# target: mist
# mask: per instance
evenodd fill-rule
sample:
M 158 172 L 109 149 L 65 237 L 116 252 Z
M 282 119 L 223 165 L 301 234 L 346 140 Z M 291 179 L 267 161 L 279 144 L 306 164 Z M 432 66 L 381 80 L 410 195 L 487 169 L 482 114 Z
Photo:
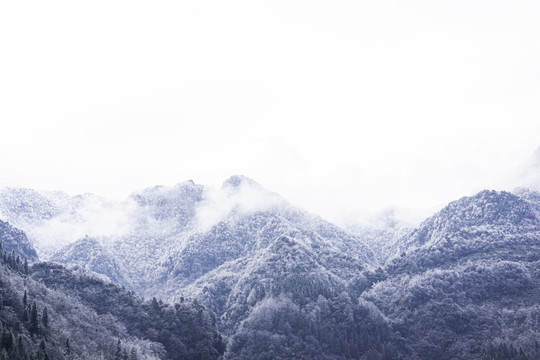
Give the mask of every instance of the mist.
M 299 206 L 338 223 L 355 212 L 389 209 L 430 209 L 485 188 L 507 189 L 506 175 L 513 173 L 537 147 L 540 130 L 538 99 L 540 49 L 536 37 L 540 30 L 537 2 L 409 2 L 385 1 L 373 3 L 346 1 L 341 3 L 309 2 L 164 2 L 159 8 L 131 2 L 93 2 L 91 6 L 54 1 L 47 5 L 32 0 L 28 6 L 18 3 L 0 4 L 0 34 L 0 45 L 9 56 L 0 58 L 0 94 L 4 101 L 0 111 L 3 122 L 0 143 L 0 186 L 58 189 L 74 194 L 89 192 L 120 201 L 136 190 L 158 184 L 172 185 L 187 178 L 215 187 L 230 174 L 245 174 Z
M 241 176 L 234 176 L 225 182 L 221 188 L 208 188 L 205 194 L 205 198 L 197 207 L 195 221 L 198 230 L 205 231 L 231 215 L 240 216 L 245 216 L 258 212 L 285 205 L 286 201 L 277 194 L 268 191 L 263 188 L 252 180 Z

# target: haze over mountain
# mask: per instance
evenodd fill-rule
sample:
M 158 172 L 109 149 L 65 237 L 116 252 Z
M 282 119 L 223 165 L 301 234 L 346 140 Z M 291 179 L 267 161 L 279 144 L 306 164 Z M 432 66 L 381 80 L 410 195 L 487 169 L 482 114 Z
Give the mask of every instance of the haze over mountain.
M 540 357 L 538 324 L 540 311 L 536 296 L 540 291 L 540 193 L 522 188 L 514 192 L 486 191 L 454 201 L 416 227 L 399 222 L 391 211 L 380 215 L 374 223 L 344 230 L 319 217 L 289 204 L 285 199 L 243 176 L 232 176 L 218 190 L 187 181 L 171 187 L 157 186 L 133 194 L 124 202 L 111 202 L 89 194 L 72 197 L 59 193 L 43 193 L 26 189 L 7 189 L 0 193 L 0 209 L 4 219 L 28 232 L 28 243 L 23 233 L 11 230 L 21 244 L 35 244 L 40 256 L 104 280 L 120 284 L 143 296 L 174 303 L 196 300 L 214 312 L 216 324 L 227 344 L 224 359 L 454 359 L 535 359 Z M 53 275 L 51 284 L 58 281 Z
M 488 188 L 502 190 L 508 183 L 505 179 L 538 144 L 540 110 L 537 105 L 539 49 L 536 43 L 538 4 L 530 0 L 519 2 L 440 2 L 427 4 L 423 1 L 369 3 L 350 1 L 342 3 L 299 1 L 292 5 L 288 2 L 256 3 L 243 0 L 233 3 L 167 1 L 160 8 L 121 0 L 114 5 L 100 0 L 90 9 L 80 4 L 47 6 L 34 0 L 30 10 L 23 4 L 7 4 L 0 12 L 2 34 L 12 34 L 1 42 L 8 56 L 0 58 L 3 129 L 0 144 L 2 157 L 0 186 L 66 190 L 70 195 L 88 191 L 107 197 L 122 198 L 139 189 L 156 184 L 172 184 L 187 178 L 217 187 L 223 178 L 235 173 L 245 173 L 294 202 L 336 223 L 342 215 L 388 207 L 440 208 L 450 200 Z
M 540 360 L 540 148 L 524 162 L 537 146 L 540 132 L 540 2 L 536 0 L 504 1 L 406 1 L 216 0 L 110 1 L 0 1 L 0 360 Z
M 540 189 L 540 146 L 535 151 L 520 168 L 515 180 L 516 186 L 534 190 L 539 191 Z

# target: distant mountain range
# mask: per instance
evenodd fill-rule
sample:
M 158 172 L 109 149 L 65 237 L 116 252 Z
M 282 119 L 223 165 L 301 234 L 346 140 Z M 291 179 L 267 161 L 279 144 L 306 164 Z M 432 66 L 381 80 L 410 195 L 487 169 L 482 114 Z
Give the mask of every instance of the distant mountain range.
M 88 194 L 73 197 L 60 193 L 46 193 L 25 189 L 4 189 L 0 196 L 0 233 L 7 251 L 37 262 L 34 245 L 40 258 L 67 266 L 70 270 L 59 267 L 56 275 L 35 270 L 32 276 L 54 289 L 82 289 L 70 283 L 79 281 L 69 273 L 85 274 L 101 284 L 116 283 L 146 298 L 181 304 L 202 304 L 215 314 L 215 323 L 227 344 L 224 359 L 540 359 L 540 193 L 522 188 L 514 193 L 486 191 L 454 201 L 414 229 L 393 222 L 384 227 L 345 230 L 288 203 L 285 199 L 243 176 L 233 176 L 219 189 L 213 189 L 188 181 L 172 187 L 153 187 L 134 194 L 122 202 L 113 202 Z M 220 343 L 210 341 L 210 354 L 220 354 Z M 35 264 L 31 269 L 44 269 L 58 265 Z

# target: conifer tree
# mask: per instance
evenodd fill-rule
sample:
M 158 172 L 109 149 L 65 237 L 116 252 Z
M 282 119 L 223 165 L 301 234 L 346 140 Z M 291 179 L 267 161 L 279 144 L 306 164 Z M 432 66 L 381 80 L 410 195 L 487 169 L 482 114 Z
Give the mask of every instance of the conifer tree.
M 69 339 L 70 338 L 66 339 L 65 348 L 65 354 L 69 357 L 71 354 L 71 348 Z
M 27 303 L 27 292 L 25 289 L 23 297 L 23 304 L 26 309 Z
M 5 350 L 8 352 L 12 349 L 14 342 L 13 336 L 10 331 L 6 331 L 4 327 L 0 336 L 0 349 Z
M 137 351 L 135 347 L 133 347 L 131 351 L 130 360 L 138 360 Z
M 42 323 L 45 328 L 48 328 L 49 321 L 48 316 L 48 311 L 47 307 L 44 307 L 42 317 Z
M 122 360 L 122 354 L 121 343 L 120 338 L 117 343 L 117 348 L 116 348 L 114 360 Z
M 38 351 L 37 358 L 39 360 L 49 360 L 49 358 L 48 354 L 46 350 L 45 341 L 43 340 L 41 340 Z
M 159 310 L 160 306 L 159 308 L 159 304 L 156 298 L 154 296 L 152 299 L 152 307 L 157 310 Z
M 39 327 L 38 318 L 37 306 L 35 300 L 32 305 L 30 317 L 30 331 L 35 333 L 36 332 L 37 332 Z
M 26 357 L 26 352 L 25 350 L 23 341 L 21 336 L 19 334 L 17 341 L 17 351 L 18 355 L 21 359 L 25 359 Z
M 26 257 L 25 256 L 23 266 L 23 270 L 24 274 L 28 275 L 29 270 L 28 265 L 28 261 Z

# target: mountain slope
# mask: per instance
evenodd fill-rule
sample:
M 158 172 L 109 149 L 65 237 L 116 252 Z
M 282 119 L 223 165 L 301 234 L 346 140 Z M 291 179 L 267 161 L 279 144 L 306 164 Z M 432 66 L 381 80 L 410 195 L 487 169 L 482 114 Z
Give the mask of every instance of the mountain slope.
M 451 203 L 445 208 L 422 223 L 404 242 L 408 246 L 406 256 L 394 259 L 386 268 L 392 273 L 420 270 L 437 266 L 449 266 L 457 262 L 462 263 L 476 255 L 485 257 L 489 256 L 511 260 L 520 260 L 529 254 L 534 257 L 534 250 L 538 246 L 537 237 L 540 226 L 538 213 L 531 203 L 520 197 L 506 192 L 483 191 L 472 197 L 466 197 Z
M 479 359 L 535 359 L 540 357 L 537 345 L 539 331 L 540 307 L 537 299 L 540 292 L 540 223 L 537 211 L 527 200 L 506 192 L 484 191 L 472 197 L 466 197 L 454 202 L 427 220 L 406 240 L 410 247 L 405 255 L 394 259 L 384 268 L 385 272 L 371 288 L 362 294 L 360 298 L 374 303 L 393 324 L 393 329 L 406 339 L 413 353 L 421 359 L 451 359 L 456 358 Z
M 226 333 L 237 350 L 240 342 L 247 344 L 241 348 L 242 356 L 259 356 L 254 352 L 258 347 L 246 340 L 244 336 L 255 319 L 253 309 L 261 309 L 276 302 L 301 308 L 327 302 L 338 304 L 341 297 L 352 301 L 349 305 L 336 305 L 344 311 L 370 312 L 353 301 L 359 294 L 350 285 L 365 281 L 361 274 L 377 264 L 375 254 L 356 236 L 289 204 L 279 196 L 266 190 L 253 181 L 241 176 L 234 176 L 225 181 L 221 189 L 212 190 L 188 181 L 172 187 L 153 187 L 131 196 L 133 207 L 129 208 L 130 219 L 128 232 L 111 236 L 102 236 L 99 241 L 86 237 L 55 252 L 51 257 L 54 261 L 102 274 L 135 290 L 140 294 L 179 302 L 184 298 L 198 299 L 217 313 L 216 324 Z M 360 340 L 367 328 L 355 329 L 351 322 L 350 332 L 357 335 L 352 341 L 344 341 L 354 354 L 363 354 L 367 350 Z M 319 336 L 322 345 L 314 347 L 328 359 L 340 358 L 336 339 L 330 347 L 323 336 Z M 289 334 L 298 340 L 298 346 L 308 346 L 312 341 L 305 330 L 293 329 Z M 298 312 L 296 318 L 310 328 L 317 328 L 316 324 L 308 313 Z M 286 355 L 288 346 L 281 346 L 274 351 Z M 374 321 L 384 324 L 384 320 L 374 315 Z M 232 358 L 240 355 L 230 351 L 227 357 Z M 307 351 L 303 356 L 311 358 L 313 354 Z M 338 315 L 328 312 L 327 319 Z
M 9 252 L 13 251 L 15 255 L 20 257 L 22 259 L 26 258 L 29 261 L 34 262 L 38 260 L 38 257 L 37 253 L 27 238 L 25 233 L 18 229 L 12 226 L 8 223 L 0 220 L 0 237 L 3 246 L 3 250 Z
M 87 236 L 71 244 L 70 244 L 53 254 L 49 261 L 64 264 L 69 264 L 83 269 L 88 272 L 103 276 L 108 280 L 121 285 L 129 284 L 123 275 L 124 271 L 120 267 L 118 259 L 96 239 Z
M 214 315 L 198 304 L 178 303 L 174 307 L 157 301 L 147 302 L 130 292 L 110 283 L 106 283 L 81 271 L 73 272 L 58 265 L 47 263 L 34 264 L 30 269 L 16 262 L 4 260 L 8 257 L 4 253 L 0 258 L 0 322 L 3 330 L 0 336 L 0 359 L 26 359 L 28 355 L 38 359 L 117 359 L 118 352 L 144 359 L 174 359 L 178 358 L 201 359 L 216 359 L 223 353 L 224 345 L 215 327 Z
M 131 292 L 110 283 L 106 283 L 94 277 L 89 276 L 84 273 L 77 273 L 66 269 L 62 266 L 48 263 L 35 264 L 31 269 L 31 277 L 48 287 L 64 294 L 76 295 L 82 305 L 93 310 L 99 315 L 111 318 L 123 325 L 127 334 L 137 339 L 145 339 L 162 345 L 164 350 L 161 358 L 172 359 L 183 358 L 198 359 L 203 358 L 216 359 L 222 354 L 224 347 L 221 338 L 215 327 L 215 319 L 213 314 L 197 303 L 178 302 L 173 306 L 159 302 L 155 298 L 149 302 L 137 297 Z
M 131 219 L 135 216 L 133 200 L 121 202 L 108 201 L 93 194 L 86 194 L 71 196 L 62 192 L 39 192 L 31 189 L 7 188 L 0 191 L 0 218 L 25 232 L 40 258 L 46 260 L 56 251 L 60 248 L 86 236 L 98 237 L 117 236 L 128 231 L 131 223 Z
M 515 193 L 486 191 L 453 202 L 408 233 L 405 228 L 381 228 L 374 232 L 351 233 L 293 206 L 249 179 L 237 175 L 225 182 L 221 189 L 210 189 L 187 181 L 173 187 L 153 187 L 132 196 L 125 207 L 128 227 L 97 237 L 85 237 L 57 251 L 52 258 L 75 268 L 92 270 L 147 296 L 185 304 L 195 299 L 215 312 L 216 318 L 203 316 L 207 324 L 215 322 L 228 341 L 224 359 L 484 359 L 539 359 L 540 313 L 540 193 L 522 190 Z M 32 275 L 65 293 L 76 292 L 83 303 L 98 312 L 106 310 L 123 322 L 126 314 L 108 303 L 108 291 L 95 290 L 91 282 L 79 279 L 77 272 L 48 266 Z M 161 336 L 163 324 L 158 321 L 149 335 L 144 335 L 138 322 L 131 323 L 130 334 L 166 344 L 169 329 Z M 201 343 L 214 349 L 214 355 L 223 350 L 218 337 L 211 335 Z M 94 295 L 103 306 L 84 302 L 89 294 Z M 69 281 L 50 280 L 49 273 Z M 151 306 L 156 310 L 162 307 L 157 299 Z M 56 220 L 41 219 L 45 226 Z M 376 251 L 365 244 L 370 241 Z
M 322 301 L 331 301 L 344 292 L 346 297 L 356 297 L 347 293 L 350 283 L 360 281 L 362 271 L 369 269 L 376 264 L 375 255 L 360 239 L 315 216 L 289 205 L 281 198 L 265 190 L 251 180 L 241 177 L 233 177 L 225 182 L 222 188 L 217 193 L 205 192 L 188 223 L 183 222 L 184 230 L 164 238 L 154 238 L 148 241 L 142 236 L 127 237 L 115 243 L 115 251 L 124 268 L 132 269 L 130 276 L 136 289 L 143 294 L 158 294 L 163 298 L 175 301 L 185 297 L 198 299 L 218 314 L 217 323 L 221 330 L 230 337 L 232 343 L 238 344 L 242 336 L 247 330 L 255 308 L 278 301 L 296 306 L 306 306 L 319 300 L 319 295 L 323 295 Z M 242 356 L 253 357 L 258 346 L 243 339 Z M 309 341 L 296 333 L 300 329 L 294 329 L 289 335 L 298 337 L 298 343 L 308 347 Z M 239 346 L 231 346 L 227 357 L 234 358 L 241 355 L 232 351 Z M 156 250 L 149 254 L 140 249 L 148 249 L 149 243 Z M 280 346 L 281 356 L 285 356 L 289 348 Z M 335 358 L 336 354 L 327 353 L 324 358 Z M 305 318 L 307 314 L 300 314 L 299 319 L 310 322 Z M 300 354 L 293 353 L 296 358 L 302 358 Z M 363 349 L 357 349 L 355 353 L 362 353 Z M 273 330 L 268 328 L 267 333 L 271 334 Z M 140 257 L 150 255 L 144 260 Z

